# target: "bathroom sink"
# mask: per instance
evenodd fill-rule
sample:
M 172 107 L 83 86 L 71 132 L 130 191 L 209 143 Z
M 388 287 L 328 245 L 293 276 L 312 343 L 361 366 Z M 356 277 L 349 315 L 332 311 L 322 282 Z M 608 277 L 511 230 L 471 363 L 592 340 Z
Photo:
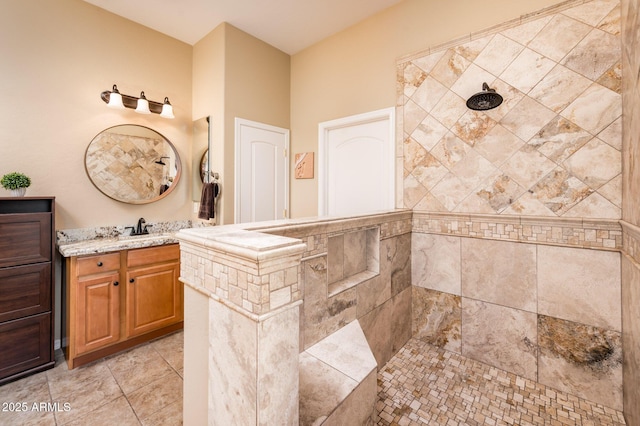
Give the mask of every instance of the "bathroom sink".
M 172 237 L 172 235 L 167 233 L 149 233 L 151 234 L 131 235 L 121 235 L 117 237 L 118 240 L 123 241 L 128 241 L 130 240 L 135 241 L 139 241 L 153 239 L 161 239 L 165 238 Z
M 130 248 L 148 246 L 159 245 L 177 242 L 174 235 L 171 233 L 150 233 L 152 234 L 134 235 L 121 235 L 115 239 L 117 243 L 121 245 L 124 248 Z

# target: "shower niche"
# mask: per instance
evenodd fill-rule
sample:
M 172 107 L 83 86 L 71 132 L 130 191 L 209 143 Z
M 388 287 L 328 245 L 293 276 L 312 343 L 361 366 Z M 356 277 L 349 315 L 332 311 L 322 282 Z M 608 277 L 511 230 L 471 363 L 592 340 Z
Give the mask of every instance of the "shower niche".
M 342 292 L 376 276 L 379 274 L 379 240 L 379 227 L 343 233 L 328 236 L 328 253 L 327 257 L 328 271 L 328 296 L 330 297 Z

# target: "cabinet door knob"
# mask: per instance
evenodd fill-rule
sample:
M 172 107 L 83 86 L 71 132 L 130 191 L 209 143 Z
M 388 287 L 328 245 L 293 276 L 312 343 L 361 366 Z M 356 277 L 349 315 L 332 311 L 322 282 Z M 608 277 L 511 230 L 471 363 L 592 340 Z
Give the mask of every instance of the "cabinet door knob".
M 129 281 L 130 283 L 134 283 L 135 281 L 134 277 L 133 279 L 132 277 Z
M 117 282 L 116 280 L 113 284 L 114 286 L 118 286 L 119 284 L 118 280 Z
M 103 265 L 103 262 L 99 261 L 98 263 L 97 261 L 97 266 L 100 267 L 104 266 Z

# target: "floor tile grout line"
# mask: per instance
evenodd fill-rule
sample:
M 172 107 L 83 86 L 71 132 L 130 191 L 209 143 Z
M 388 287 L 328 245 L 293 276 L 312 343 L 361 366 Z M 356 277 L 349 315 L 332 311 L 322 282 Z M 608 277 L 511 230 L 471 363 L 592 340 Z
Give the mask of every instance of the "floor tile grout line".
M 140 424 L 142 424 L 131 404 L 127 395 L 122 387 L 120 383 L 115 376 L 108 362 L 104 362 L 107 367 L 114 380 L 120 389 L 122 393 L 122 397 L 124 397 L 131 410 L 136 418 Z

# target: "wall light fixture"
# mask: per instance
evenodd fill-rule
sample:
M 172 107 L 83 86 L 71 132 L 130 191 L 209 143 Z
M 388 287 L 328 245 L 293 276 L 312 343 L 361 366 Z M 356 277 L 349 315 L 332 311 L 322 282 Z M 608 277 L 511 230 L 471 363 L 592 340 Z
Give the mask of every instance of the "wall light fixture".
M 163 103 L 153 101 L 146 98 L 144 92 L 142 91 L 139 98 L 137 97 L 121 94 L 118 90 L 116 85 L 114 84 L 111 91 L 103 91 L 101 94 L 101 99 L 106 103 L 108 107 L 121 109 L 128 108 L 135 109 L 135 111 L 143 114 L 156 113 L 165 118 L 174 118 L 173 108 L 169 101 L 168 97 L 165 97 Z

